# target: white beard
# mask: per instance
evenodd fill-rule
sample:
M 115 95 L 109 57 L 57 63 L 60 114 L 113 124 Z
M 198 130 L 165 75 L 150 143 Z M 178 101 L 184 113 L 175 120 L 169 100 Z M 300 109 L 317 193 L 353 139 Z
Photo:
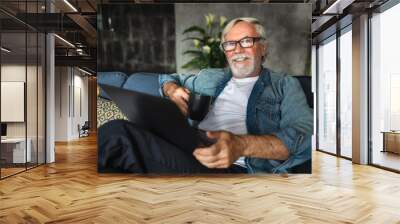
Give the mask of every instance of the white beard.
M 251 76 L 255 71 L 257 69 L 256 64 L 257 64 L 254 57 L 248 56 L 244 54 L 237 54 L 233 56 L 232 56 L 230 60 L 228 61 L 232 72 L 233 77 L 238 78 L 245 78 Z M 249 65 L 235 63 L 235 61 L 242 58 L 246 60 L 249 60 Z

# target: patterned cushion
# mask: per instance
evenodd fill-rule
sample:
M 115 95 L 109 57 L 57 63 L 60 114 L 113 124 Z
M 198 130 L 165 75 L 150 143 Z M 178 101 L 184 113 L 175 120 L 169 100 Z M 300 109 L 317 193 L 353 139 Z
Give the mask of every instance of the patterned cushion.
M 99 127 L 109 121 L 118 119 L 122 119 L 127 120 L 126 116 L 122 113 L 115 103 L 109 100 L 103 99 L 105 98 L 98 97 L 97 100 L 97 126 Z

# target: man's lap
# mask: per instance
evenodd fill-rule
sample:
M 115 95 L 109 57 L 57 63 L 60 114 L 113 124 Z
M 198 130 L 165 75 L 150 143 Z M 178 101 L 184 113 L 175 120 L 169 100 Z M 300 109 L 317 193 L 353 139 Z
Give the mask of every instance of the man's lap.
M 127 172 L 160 173 L 245 173 L 246 169 L 234 165 L 228 169 L 210 169 L 202 165 L 194 156 L 170 143 L 150 132 L 141 128 L 134 124 L 123 120 L 116 120 L 107 123 L 100 127 L 98 134 L 99 160 L 99 167 L 103 167 L 99 171 L 115 171 L 115 169 L 109 169 L 108 164 L 114 163 L 114 167 L 122 163 L 125 167 L 121 171 L 123 172 L 126 167 L 133 167 Z M 119 150 L 120 155 L 124 158 L 111 158 L 111 162 L 109 158 L 109 150 Z M 128 160 L 134 160 L 134 164 Z M 139 167 L 134 167 L 139 165 Z

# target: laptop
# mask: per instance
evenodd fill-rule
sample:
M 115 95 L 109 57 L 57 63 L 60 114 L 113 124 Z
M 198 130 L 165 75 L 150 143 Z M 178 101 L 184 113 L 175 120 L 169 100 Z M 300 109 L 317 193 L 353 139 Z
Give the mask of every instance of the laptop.
M 128 90 L 103 84 L 99 84 L 99 85 L 126 116 L 128 120 L 142 128 L 147 130 L 182 149 L 191 153 L 193 152 L 195 148 L 202 146 L 208 146 L 214 144 L 215 140 L 208 138 L 205 131 L 190 126 L 186 117 L 184 116 L 175 103 L 167 99 L 147 94 L 132 90 Z

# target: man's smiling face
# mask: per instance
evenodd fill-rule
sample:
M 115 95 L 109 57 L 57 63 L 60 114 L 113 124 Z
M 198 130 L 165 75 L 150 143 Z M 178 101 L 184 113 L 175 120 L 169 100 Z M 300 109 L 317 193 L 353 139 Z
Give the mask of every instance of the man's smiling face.
M 263 40 L 255 41 L 253 47 L 247 48 L 242 48 L 238 42 L 235 49 L 231 51 L 226 51 L 225 53 L 233 75 L 236 78 L 240 78 L 253 77 L 259 75 L 261 68 L 262 60 L 262 56 L 265 55 L 266 47 Z M 225 35 L 225 41 L 238 41 L 245 37 L 260 37 L 256 30 L 255 26 L 253 24 L 243 21 L 241 21 L 234 25 L 230 31 Z

